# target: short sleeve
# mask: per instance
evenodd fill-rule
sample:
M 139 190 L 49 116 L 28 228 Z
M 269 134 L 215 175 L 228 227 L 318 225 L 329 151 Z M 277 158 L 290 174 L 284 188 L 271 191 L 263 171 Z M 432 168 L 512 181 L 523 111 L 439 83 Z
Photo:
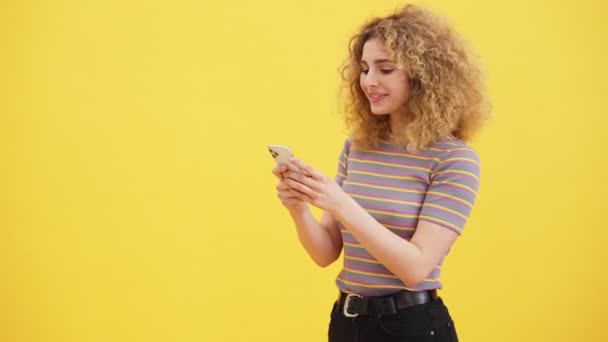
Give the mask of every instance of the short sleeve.
M 431 183 L 429 187 L 419 216 L 419 220 L 426 220 L 443 226 L 461 234 L 471 211 L 476 198 L 479 186 L 480 167 L 479 158 L 475 151 L 467 147 L 452 149 L 436 166 L 431 175 Z
M 350 150 L 350 146 L 351 144 L 348 138 L 344 143 L 343 148 L 339 156 L 338 161 L 337 171 L 335 179 L 336 183 L 338 183 L 342 188 L 343 182 L 347 176 L 348 158 Z

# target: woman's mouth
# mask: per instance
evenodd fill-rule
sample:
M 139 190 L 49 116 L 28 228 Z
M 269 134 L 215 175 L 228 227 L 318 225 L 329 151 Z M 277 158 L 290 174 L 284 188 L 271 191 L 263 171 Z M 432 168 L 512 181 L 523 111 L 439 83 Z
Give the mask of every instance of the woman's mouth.
M 375 104 L 379 103 L 388 95 L 384 94 L 370 94 L 369 97 L 370 102 L 374 103 Z

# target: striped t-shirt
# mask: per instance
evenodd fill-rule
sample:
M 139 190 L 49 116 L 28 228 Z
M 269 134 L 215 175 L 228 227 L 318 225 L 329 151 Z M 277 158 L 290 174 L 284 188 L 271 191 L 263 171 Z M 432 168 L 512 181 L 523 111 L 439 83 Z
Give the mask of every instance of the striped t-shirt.
M 476 152 L 464 143 L 454 138 L 449 138 L 422 152 L 411 153 L 394 145 L 386 143 L 371 149 L 361 149 L 351 146 L 350 140 L 345 141 L 343 150 L 339 158 L 336 180 L 342 188 L 380 223 L 395 234 L 408 241 L 413 235 L 419 220 L 426 220 L 440 225 L 461 234 L 476 197 L 479 183 L 479 160 Z M 424 280 L 414 288 L 409 288 L 365 249 L 342 224 L 338 221 L 344 245 L 344 265 L 336 280 L 337 287 L 344 292 L 365 295 L 382 295 L 405 289 L 416 291 L 441 288 L 440 276 L 443 259 Z

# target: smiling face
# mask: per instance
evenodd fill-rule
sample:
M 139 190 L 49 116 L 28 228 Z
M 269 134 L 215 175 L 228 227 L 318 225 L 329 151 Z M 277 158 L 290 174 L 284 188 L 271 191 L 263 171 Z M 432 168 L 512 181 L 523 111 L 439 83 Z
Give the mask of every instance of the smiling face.
M 371 38 L 364 44 L 360 63 L 361 63 L 360 85 L 370 103 L 372 113 L 378 115 L 391 115 L 392 122 L 401 112 L 410 95 L 410 86 L 409 79 L 405 71 L 398 68 L 395 62 L 392 58 L 383 41 L 377 38 Z

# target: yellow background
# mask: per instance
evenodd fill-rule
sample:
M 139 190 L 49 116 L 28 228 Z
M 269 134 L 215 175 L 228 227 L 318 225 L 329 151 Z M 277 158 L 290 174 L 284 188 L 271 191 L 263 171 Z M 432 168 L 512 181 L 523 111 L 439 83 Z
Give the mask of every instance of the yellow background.
M 339 263 L 325 269 L 316 268 L 299 245 L 288 215 L 275 197 L 272 161 L 264 147 L 269 143 L 290 145 L 297 155 L 332 176 L 345 132 L 337 104 L 338 68 L 346 54 L 347 39 L 366 18 L 387 14 L 400 3 L 395 1 L 129 1 L 56 1 L 4 1 L 0 3 L 1 64 L 0 83 L 0 342 L 50 341 L 324 341 Z M 605 7 L 600 0 L 563 1 L 422 1 L 443 15 L 476 47 L 486 66 L 490 96 L 494 105 L 493 118 L 473 143 L 482 158 L 482 186 L 472 217 L 445 264 L 443 295 L 454 317 L 462 341 L 606 341 L 608 248 L 606 160 L 606 35 Z

